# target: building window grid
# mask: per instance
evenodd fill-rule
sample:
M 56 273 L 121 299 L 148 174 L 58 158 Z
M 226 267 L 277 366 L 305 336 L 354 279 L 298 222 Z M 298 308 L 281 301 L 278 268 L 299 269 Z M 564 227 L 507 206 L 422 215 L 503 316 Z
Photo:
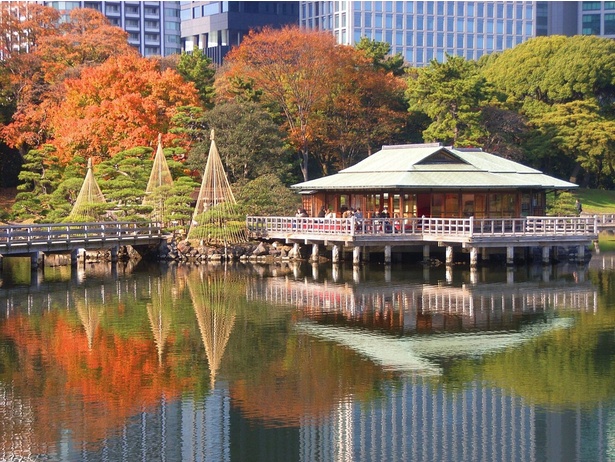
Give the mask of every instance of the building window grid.
M 420 46 L 440 46 L 444 40 L 445 34 L 427 37 L 423 32 L 444 29 L 444 18 L 416 17 L 416 28 L 413 23 L 415 18 L 412 14 L 415 6 L 417 11 L 436 14 L 441 14 L 445 9 L 446 2 L 435 2 L 430 9 L 413 2 L 380 3 L 373 5 L 377 2 L 354 2 L 355 6 L 361 5 L 361 12 L 354 11 L 353 18 L 354 42 L 358 41 L 361 37 L 369 37 L 381 42 L 384 34 L 385 41 L 391 44 L 392 52 L 399 52 L 407 58 L 416 54 L 417 62 L 422 56 L 426 59 L 420 62 L 429 62 L 428 56 L 440 59 L 444 51 L 427 48 L 424 54 L 411 49 Z M 504 50 L 504 42 L 507 48 L 520 43 L 524 39 L 533 36 L 532 5 L 525 4 L 515 6 L 474 4 L 470 2 L 450 2 L 455 4 L 464 3 L 462 10 L 466 12 L 466 16 L 484 17 L 485 6 L 503 20 L 498 23 L 498 33 L 486 35 L 481 19 L 475 22 L 466 17 L 447 21 L 446 31 L 450 31 L 451 24 L 458 26 L 451 28 L 455 33 L 454 37 L 447 40 L 447 52 L 477 59 L 487 51 Z M 381 12 L 386 11 L 405 14 L 388 15 L 380 12 L 376 21 L 372 21 L 372 10 Z M 405 22 L 407 29 L 416 29 L 416 40 L 413 33 L 394 30 L 402 29 Z M 336 11 L 346 10 L 346 3 L 341 1 L 339 5 L 334 7 Z M 327 17 L 322 17 L 321 22 L 324 26 Z M 341 33 L 341 38 L 346 36 L 345 28 Z M 493 23 L 487 32 L 493 33 Z M 335 36 L 340 40 L 340 30 Z M 451 41 L 458 47 L 451 46 Z M 327 1 L 321 11 L 325 10 Z M 526 17 L 522 17 L 525 11 Z M 525 38 L 523 33 L 525 28 Z

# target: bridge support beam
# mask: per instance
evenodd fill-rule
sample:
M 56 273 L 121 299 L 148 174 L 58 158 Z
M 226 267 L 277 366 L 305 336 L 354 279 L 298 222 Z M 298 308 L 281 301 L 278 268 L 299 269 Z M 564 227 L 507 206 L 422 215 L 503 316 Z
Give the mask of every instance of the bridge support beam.
M 509 266 L 513 266 L 514 264 L 514 260 L 515 248 L 512 246 L 507 246 L 506 249 L 506 265 Z
M 319 259 L 319 245 L 317 244 L 312 244 L 312 251 L 310 260 L 314 262 L 317 262 Z
M 335 263 L 339 263 L 340 259 L 340 247 L 338 244 L 334 244 L 332 247 L 332 262 Z
M 34 269 L 44 265 L 44 253 L 39 251 L 36 251 L 30 254 L 31 264 L 31 268 L 33 268 Z
M 446 265 L 453 265 L 453 246 L 446 246 Z
M 423 244 L 423 261 L 425 262 L 429 261 L 430 257 L 430 246 L 429 244 L 425 244 L 424 246 Z
M 577 262 L 580 263 L 584 263 L 585 261 L 585 246 L 583 245 L 579 245 L 577 248 Z
M 391 264 L 391 246 L 389 245 L 385 245 L 384 248 L 384 263 L 387 264 Z
M 543 246 L 542 249 L 542 264 L 546 265 L 550 263 L 550 246 Z
M 110 254 L 111 262 L 113 263 L 117 263 L 118 259 L 119 247 L 117 246 L 115 246 L 110 248 Z
M 470 250 L 470 267 L 472 268 L 476 268 L 478 260 L 478 248 L 474 247 L 471 247 Z
M 359 246 L 354 246 L 353 251 L 353 265 L 358 265 L 360 264 L 361 254 L 361 247 Z

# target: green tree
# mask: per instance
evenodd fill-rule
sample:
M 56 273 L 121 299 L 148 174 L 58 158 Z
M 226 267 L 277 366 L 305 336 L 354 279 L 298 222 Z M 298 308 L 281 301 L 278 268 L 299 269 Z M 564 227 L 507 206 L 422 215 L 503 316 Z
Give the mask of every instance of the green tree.
M 109 209 L 118 220 L 144 220 L 152 210 L 152 206 L 143 206 L 142 202 L 153 163 L 151 159 L 153 150 L 148 147 L 137 147 L 119 153 L 115 156 L 99 164 L 95 169 L 100 180 L 99 185 L 109 205 Z
M 403 57 L 400 52 L 394 55 L 390 55 L 391 47 L 387 42 L 380 42 L 363 37 L 362 36 L 355 48 L 362 51 L 371 60 L 374 67 L 391 73 L 396 76 L 402 76 L 405 72 L 405 65 Z
M 188 81 L 193 82 L 197 90 L 200 99 L 204 107 L 211 109 L 214 105 L 213 99 L 214 95 L 214 85 L 215 68 L 211 59 L 205 55 L 204 51 L 196 47 L 191 53 L 182 52 L 177 63 L 177 72 Z
M 26 154 L 19 178 L 21 184 L 17 187 L 18 191 L 13 209 L 14 214 L 21 219 L 32 219 L 39 220 L 46 216 L 49 209 L 47 205 L 49 199 L 49 195 L 54 191 L 60 181 L 62 174 L 62 169 L 54 147 L 49 145 L 45 145 L 40 149 L 31 150 Z
M 192 177 L 186 176 L 181 176 L 175 180 L 168 197 L 165 202 L 165 211 L 166 213 L 165 222 L 170 224 L 170 230 L 175 231 L 182 229 L 187 232 L 194 209 L 194 200 L 192 197 L 193 193 L 198 192 L 199 185 Z
M 489 94 L 485 79 L 481 75 L 475 62 L 468 61 L 461 57 L 447 55 L 445 63 L 440 63 L 436 60 L 432 60 L 429 66 L 413 70 L 410 74 L 406 93 L 409 103 L 409 110 L 425 113 L 433 121 L 423 133 L 424 140 L 430 142 L 439 141 L 456 145 L 478 145 L 482 137 L 486 136 L 486 132 L 481 123 L 481 107 L 486 104 Z
M 272 174 L 268 174 L 251 181 L 239 189 L 236 199 L 240 208 L 245 215 L 262 215 L 287 216 L 294 213 L 301 204 L 300 196 L 295 192 L 291 190 L 282 183 L 276 175 Z
M 55 223 L 63 221 L 70 213 L 76 201 L 84 181 L 87 171 L 87 162 L 85 158 L 81 157 L 75 157 L 72 162 L 65 167 L 61 181 L 53 192 L 49 197 L 49 205 L 50 209 L 46 217 L 45 222 Z
M 551 36 L 532 39 L 512 49 L 481 59 L 482 73 L 505 103 L 507 108 L 518 111 L 525 118 L 532 133 L 527 137 L 525 146 L 529 161 L 542 170 L 560 176 L 568 177 L 573 183 L 584 176 L 586 186 L 609 187 L 612 183 L 613 163 L 611 157 L 613 143 L 612 134 L 612 124 L 615 119 L 615 44 L 612 40 L 591 36 Z

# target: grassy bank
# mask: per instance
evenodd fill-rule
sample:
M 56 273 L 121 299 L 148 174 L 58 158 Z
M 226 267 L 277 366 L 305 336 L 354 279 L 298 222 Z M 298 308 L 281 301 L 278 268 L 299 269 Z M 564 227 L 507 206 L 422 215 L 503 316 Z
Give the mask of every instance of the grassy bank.
M 583 210 L 585 213 L 596 214 L 615 213 L 615 191 L 600 190 L 592 189 L 580 189 L 574 192 L 574 194 L 580 200 L 583 205 Z

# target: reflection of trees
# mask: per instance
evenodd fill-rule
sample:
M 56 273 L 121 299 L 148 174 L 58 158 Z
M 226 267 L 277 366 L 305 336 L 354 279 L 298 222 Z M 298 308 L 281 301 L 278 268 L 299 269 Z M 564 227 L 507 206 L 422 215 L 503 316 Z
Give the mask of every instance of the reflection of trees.
M 100 322 L 100 319 L 104 310 L 104 306 L 101 302 L 95 303 L 88 296 L 88 292 L 86 288 L 84 299 L 77 300 L 75 303 L 79 318 L 84 328 L 86 335 L 89 349 L 92 350 L 92 344 L 95 332 Z
M 203 271 L 192 271 L 189 275 L 187 282 L 209 364 L 211 387 L 213 389 L 217 372 L 219 368 L 235 321 L 236 309 L 241 299 L 245 297 L 245 284 L 232 276 L 232 273 L 220 272 L 207 273 Z
M 481 367 L 483 377 L 501 387 L 510 390 L 534 404 L 575 409 L 579 407 L 590 408 L 603 401 L 612 400 L 615 396 L 615 337 L 612 332 L 615 327 L 615 313 L 602 310 L 595 314 L 579 314 L 580 321 L 575 328 L 556 331 L 549 335 L 538 338 L 518 347 L 486 359 Z
M 375 390 L 379 381 L 392 376 L 373 363 L 361 357 L 350 349 L 342 348 L 330 342 L 315 341 L 307 335 L 294 335 L 287 338 L 284 353 L 273 361 L 263 358 L 256 375 L 235 381 L 231 387 L 231 396 L 235 405 L 242 409 L 246 417 L 262 421 L 264 425 L 277 426 L 295 426 L 306 420 L 323 418 L 330 415 L 331 411 L 352 394 L 359 399 L 367 399 Z
M 151 298 L 151 302 L 147 303 L 147 312 L 150 325 L 158 353 L 158 358 L 159 364 L 162 364 L 162 358 L 166 341 L 171 329 L 171 315 L 167 312 L 173 305 L 173 288 L 170 280 L 163 280 L 157 277 L 153 282 Z

